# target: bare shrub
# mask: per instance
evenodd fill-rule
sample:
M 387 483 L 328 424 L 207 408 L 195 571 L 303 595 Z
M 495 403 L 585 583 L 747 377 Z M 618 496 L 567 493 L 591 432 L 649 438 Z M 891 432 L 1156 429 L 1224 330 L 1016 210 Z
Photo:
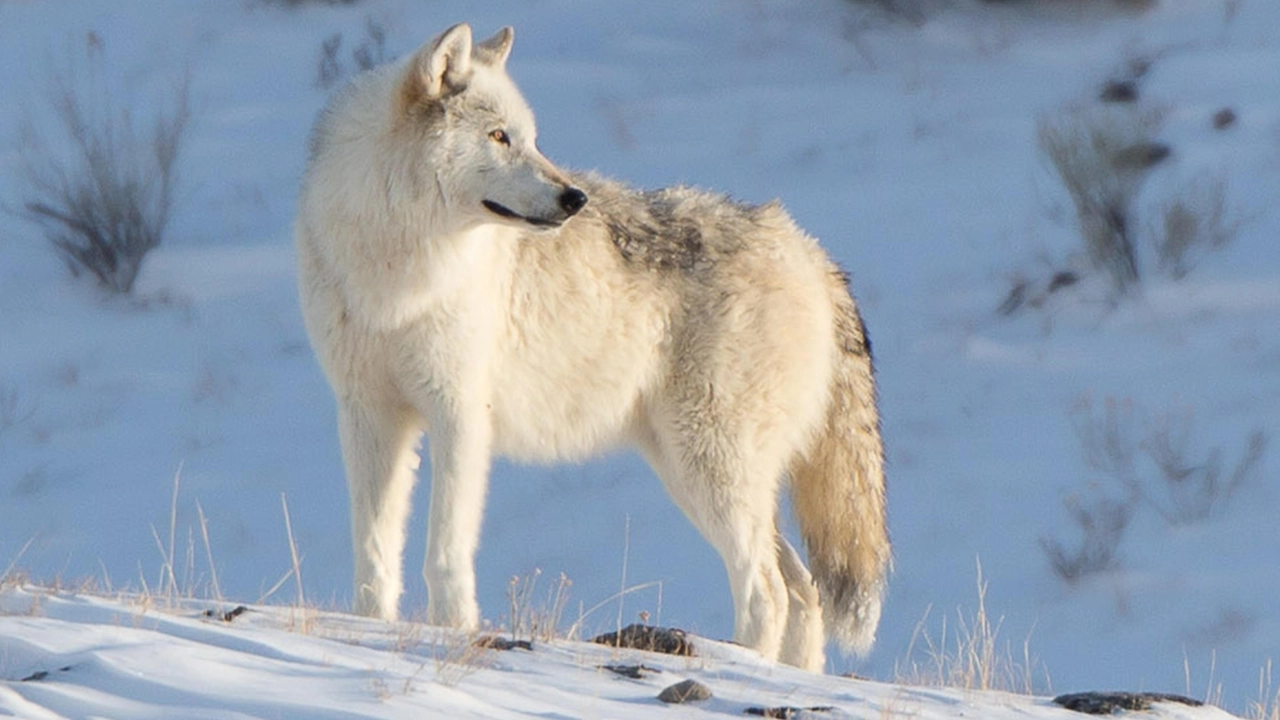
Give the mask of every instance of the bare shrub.
M 1231 214 L 1227 205 L 1225 181 L 1219 178 L 1202 179 L 1196 181 L 1165 204 L 1160 214 L 1161 224 L 1151 232 L 1160 268 L 1176 280 L 1185 277 L 1201 255 L 1207 252 L 1222 249 L 1234 240 L 1240 224 Z
M 340 59 L 338 54 L 342 44 L 342 33 L 336 33 L 323 40 L 321 47 L 321 53 L 319 58 L 316 85 L 322 89 L 328 89 L 334 86 L 341 77 L 343 73 Z
M 369 16 L 365 16 L 364 35 L 351 53 L 351 59 L 357 72 L 367 71 L 391 59 L 386 50 L 386 32 L 382 25 Z M 341 57 L 341 50 L 343 43 L 343 33 L 335 33 L 323 41 L 318 62 L 316 86 L 321 89 L 327 90 L 335 86 L 346 74 Z
M 1084 250 L 1078 270 L 1100 274 L 1109 281 L 1108 301 L 1113 303 L 1134 290 L 1148 273 L 1157 271 L 1179 281 L 1208 253 L 1227 247 L 1235 237 L 1241 224 L 1228 204 L 1225 181 L 1207 176 L 1198 178 L 1172 191 L 1162 205 L 1142 212 L 1137 202 L 1152 169 L 1171 155 L 1170 147 L 1156 140 L 1165 111 L 1140 103 L 1139 81 L 1149 70 L 1152 60 L 1140 58 L 1130 61 L 1121 74 L 1104 85 L 1097 104 L 1075 107 L 1038 121 L 1038 144 L 1042 155 L 1068 192 Z M 1024 278 L 1020 273 L 996 311 L 1008 316 L 1024 307 L 1042 307 L 1054 291 L 1071 286 Z M 1059 270 L 1053 276 L 1077 278 L 1076 270 Z M 1143 265 L 1143 252 L 1155 255 Z
M 1193 456 L 1191 409 L 1172 406 L 1153 416 L 1137 420 L 1133 403 L 1108 398 L 1099 413 L 1088 399 L 1082 401 L 1075 412 L 1075 426 L 1088 467 L 1098 475 L 1087 503 L 1073 494 L 1063 504 L 1082 537 L 1078 545 L 1069 548 L 1056 538 L 1044 538 L 1039 542 L 1055 574 L 1070 585 L 1090 575 L 1114 569 L 1118 564 L 1118 550 L 1130 521 L 1139 506 L 1148 506 L 1170 525 L 1186 525 L 1222 514 L 1236 492 L 1256 477 L 1266 446 L 1266 436 L 1260 431 L 1251 432 L 1241 453 L 1228 472 L 1222 449 L 1216 447 L 1199 459 Z
M 1040 544 L 1055 574 L 1067 584 L 1074 585 L 1091 575 L 1112 570 L 1119 566 L 1118 549 L 1133 515 L 1135 503 L 1130 499 L 1118 499 L 1098 494 L 1086 504 L 1077 495 L 1064 499 L 1064 506 L 1081 535 L 1079 543 L 1070 550 L 1057 538 L 1041 538 Z
M 1139 499 L 1172 525 L 1181 525 L 1204 520 L 1222 513 L 1233 494 L 1255 477 L 1266 447 L 1266 435 L 1260 431 L 1251 432 L 1238 459 L 1226 472 L 1222 448 L 1214 448 L 1199 459 L 1193 457 L 1192 410 L 1173 404 L 1161 411 L 1138 420 L 1132 404 L 1107 398 L 1101 418 L 1095 417 L 1089 400 L 1082 402 L 1077 418 L 1076 428 L 1090 467 L 1124 490 L 1127 495 Z
M 29 420 L 35 414 L 35 407 L 23 402 L 18 387 L 4 382 L 0 387 L 0 437 L 13 428 Z
M 1135 201 L 1152 168 L 1168 156 L 1169 147 L 1153 139 L 1161 124 L 1161 112 L 1111 106 L 1076 110 L 1055 119 L 1041 118 L 1038 124 L 1039 147 L 1065 186 L 1073 204 L 1086 255 L 1091 266 L 1109 277 L 1117 295 L 1124 295 L 1140 281 L 1134 207 Z
M 386 30 L 369 16 L 365 16 L 365 34 L 361 42 L 352 52 L 353 61 L 359 71 L 366 71 L 386 62 L 389 58 L 386 52 Z
M 259 3 L 265 5 L 274 5 L 289 9 L 295 9 L 311 5 L 326 5 L 330 6 L 353 5 L 361 0 L 258 0 Z
M 86 272 L 94 276 L 101 286 L 114 293 L 130 294 L 146 254 L 162 243 L 172 210 L 178 160 L 190 118 L 186 81 L 176 89 L 170 110 L 157 114 L 149 133 L 139 132 L 129 107 L 116 107 L 106 86 L 102 41 L 91 34 L 84 68 L 73 62 L 68 71 L 52 77 L 51 103 L 62 134 L 56 146 L 37 135 L 29 118 L 21 150 L 21 170 L 30 189 L 19 214 L 40 227 L 75 275 Z
M 1055 575 L 1068 584 L 1073 585 L 1092 575 L 1113 570 L 1119 566 L 1119 548 L 1137 506 L 1135 461 L 1137 442 L 1134 435 L 1132 404 L 1108 398 L 1100 416 L 1095 416 L 1091 402 L 1082 401 L 1076 411 L 1074 424 L 1088 467 L 1120 488 L 1120 496 L 1102 485 L 1096 485 L 1085 500 L 1078 495 L 1067 496 L 1062 504 L 1081 535 L 1078 543 L 1069 547 L 1056 538 L 1044 537 L 1039 543 Z
M 1260 431 L 1254 430 L 1246 440 L 1244 449 L 1229 472 L 1225 471 L 1223 450 L 1215 447 L 1201 460 L 1190 458 L 1191 414 L 1189 409 L 1180 413 L 1171 409 L 1156 420 L 1153 428 L 1141 444 L 1141 448 L 1158 471 L 1153 477 L 1141 477 L 1135 490 L 1160 516 L 1175 526 L 1201 521 L 1220 514 L 1234 494 L 1255 476 L 1266 447 L 1266 436 Z
M 871 8 L 887 17 L 903 20 L 915 26 L 922 26 L 930 15 L 946 3 L 939 0 L 849 0 L 851 4 Z

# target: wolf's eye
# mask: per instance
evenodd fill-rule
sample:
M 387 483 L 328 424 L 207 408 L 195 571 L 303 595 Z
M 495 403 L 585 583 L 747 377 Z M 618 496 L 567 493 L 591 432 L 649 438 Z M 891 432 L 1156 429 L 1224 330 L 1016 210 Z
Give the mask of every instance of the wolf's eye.
M 490 131 L 489 135 L 490 139 L 505 146 L 510 146 L 510 139 L 507 133 L 501 129 Z

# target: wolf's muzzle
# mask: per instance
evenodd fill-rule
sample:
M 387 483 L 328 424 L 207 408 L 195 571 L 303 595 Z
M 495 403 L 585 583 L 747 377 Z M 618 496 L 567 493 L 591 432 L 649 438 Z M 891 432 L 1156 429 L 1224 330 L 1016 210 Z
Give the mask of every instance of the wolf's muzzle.
M 523 215 L 497 202 L 486 199 L 482 201 L 482 205 L 491 212 L 497 215 L 508 219 L 521 221 L 537 227 L 558 227 L 566 220 L 580 211 L 588 203 L 588 197 L 585 192 L 575 187 L 570 186 L 561 193 L 557 200 L 564 217 L 541 218 Z

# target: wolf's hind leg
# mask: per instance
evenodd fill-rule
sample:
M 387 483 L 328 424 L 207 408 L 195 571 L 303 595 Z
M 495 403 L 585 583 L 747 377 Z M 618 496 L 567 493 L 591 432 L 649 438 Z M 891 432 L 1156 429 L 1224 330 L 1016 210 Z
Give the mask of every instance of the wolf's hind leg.
M 686 450 L 677 449 L 676 443 L 655 441 L 644 451 L 656 473 L 660 476 L 672 498 L 708 542 L 717 550 L 725 565 L 735 605 L 735 642 L 756 650 L 770 660 L 778 659 L 787 625 L 788 589 L 779 566 L 775 544 L 776 530 L 774 518 L 777 480 L 760 474 L 760 468 L 741 461 L 740 454 L 701 438 L 685 444 Z
M 341 403 L 338 414 L 339 432 L 349 488 L 354 567 L 354 611 L 359 614 L 389 620 L 396 620 L 402 587 L 402 557 L 411 496 L 418 464 L 416 445 L 420 432 L 409 413 L 401 409 L 363 406 L 352 403 Z
M 775 528 L 772 508 L 763 511 L 756 503 L 720 494 L 714 506 L 706 509 L 700 529 L 721 555 L 727 570 L 735 605 L 735 641 L 758 651 L 768 659 L 779 659 L 788 611 L 788 594 L 786 584 L 778 565 L 774 543 Z
M 779 566 L 789 594 L 788 616 L 779 661 L 815 672 L 822 672 L 825 662 L 825 634 L 818 590 L 795 548 L 779 533 L 776 539 Z

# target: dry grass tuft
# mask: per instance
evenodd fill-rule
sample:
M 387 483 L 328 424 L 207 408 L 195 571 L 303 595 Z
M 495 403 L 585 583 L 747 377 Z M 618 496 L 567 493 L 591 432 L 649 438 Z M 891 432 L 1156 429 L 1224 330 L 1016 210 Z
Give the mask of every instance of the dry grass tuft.
M 916 626 L 904 660 L 896 664 L 895 672 L 899 682 L 911 685 L 954 687 L 972 690 L 997 690 L 1031 695 L 1050 686 L 1048 673 L 1030 651 L 1030 635 L 1023 641 L 1019 657 L 1015 657 L 1014 648 L 1000 637 L 1004 617 L 992 619 L 988 612 L 986 598 L 988 586 L 979 561 L 977 567 L 977 608 L 969 615 L 958 609 L 954 629 L 949 629 L 947 618 L 943 616 L 936 638 L 928 627 L 929 609 Z M 1037 676 L 1043 672 L 1043 683 Z
M 1246 709 L 1245 716 L 1248 720 L 1280 720 L 1280 687 L 1273 684 L 1272 663 L 1269 659 L 1259 671 L 1258 690 L 1258 698 L 1249 703 Z

